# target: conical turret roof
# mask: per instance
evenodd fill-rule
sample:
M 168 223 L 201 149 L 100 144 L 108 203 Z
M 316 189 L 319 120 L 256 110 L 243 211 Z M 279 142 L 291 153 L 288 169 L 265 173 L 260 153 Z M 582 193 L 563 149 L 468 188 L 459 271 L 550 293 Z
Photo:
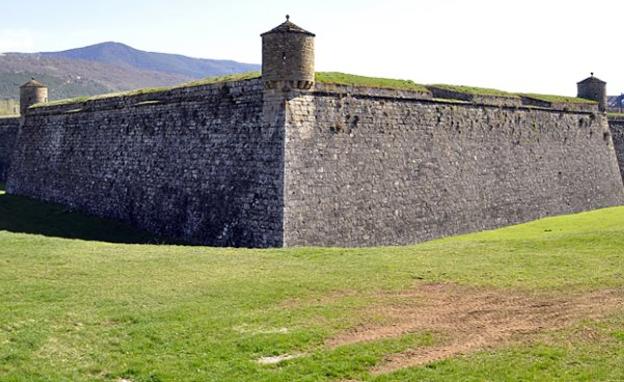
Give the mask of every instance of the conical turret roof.
M 289 16 L 287 16 L 287 20 L 283 23 L 275 28 L 261 35 L 262 36 L 269 34 L 278 33 L 300 33 L 315 37 L 315 34 L 311 33 L 291 22 Z
M 40 82 L 35 80 L 34 78 L 33 78 L 21 86 L 20 88 L 32 87 L 37 88 L 45 88 L 46 86 Z
M 596 77 L 595 78 L 592 72 L 591 76 L 578 83 L 579 84 L 584 84 L 595 83 L 606 84 L 606 82 L 601 80 Z

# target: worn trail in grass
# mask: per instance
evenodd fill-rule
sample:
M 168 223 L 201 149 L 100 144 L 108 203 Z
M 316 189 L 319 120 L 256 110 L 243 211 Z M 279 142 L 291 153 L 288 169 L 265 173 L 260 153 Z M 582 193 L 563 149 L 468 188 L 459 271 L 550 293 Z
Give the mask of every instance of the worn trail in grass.
M 335 346 L 326 342 L 356 327 L 381 325 L 387 317 L 369 312 L 385 300 L 379 296 L 398 296 L 426 284 L 451 284 L 463 288 L 484 288 L 499 294 L 547 295 L 553 298 L 572 294 L 581 295 L 624 288 L 624 207 L 549 219 L 500 230 L 440 240 L 410 247 L 362 249 L 299 249 L 247 250 L 141 244 L 150 242 L 149 237 L 124 227 L 12 196 L 0 194 L 0 381 L 117 381 L 123 378 L 132 381 L 208 380 L 229 381 L 279 381 L 396 380 L 503 379 L 600 380 L 624 378 L 624 372 L 613 365 L 624 362 L 622 326 L 624 315 L 617 307 L 601 318 L 580 314 L 564 326 L 556 326 L 525 343 L 521 341 L 499 348 L 381 375 L 372 373 L 393 355 L 442 346 L 448 339 L 444 330 L 415 326 L 397 336 Z M 257 359 L 287 354 L 304 356 L 273 365 L 260 365 Z M 586 330 L 597 334 L 589 339 L 577 333 Z

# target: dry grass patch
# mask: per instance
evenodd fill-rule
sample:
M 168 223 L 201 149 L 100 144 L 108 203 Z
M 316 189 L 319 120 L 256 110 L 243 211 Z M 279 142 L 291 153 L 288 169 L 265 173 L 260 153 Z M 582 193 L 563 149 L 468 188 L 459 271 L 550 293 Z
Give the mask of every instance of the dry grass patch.
M 392 372 L 402 368 L 422 365 L 435 361 L 513 342 L 529 340 L 538 333 L 566 328 L 575 322 L 585 319 L 598 319 L 624 307 L 624 292 L 620 289 L 609 289 L 585 293 L 560 295 L 532 294 L 487 288 L 465 287 L 453 284 L 437 284 L 423 285 L 397 294 L 389 293 L 379 296 L 386 301 L 367 309 L 366 314 L 373 323 L 361 325 L 339 334 L 326 342 L 327 347 L 334 348 L 349 344 L 392 338 L 415 332 L 430 331 L 443 335 L 447 339 L 435 347 L 410 349 L 401 353 L 389 355 L 372 370 L 375 375 Z M 384 317 L 383 322 L 373 322 L 379 317 Z

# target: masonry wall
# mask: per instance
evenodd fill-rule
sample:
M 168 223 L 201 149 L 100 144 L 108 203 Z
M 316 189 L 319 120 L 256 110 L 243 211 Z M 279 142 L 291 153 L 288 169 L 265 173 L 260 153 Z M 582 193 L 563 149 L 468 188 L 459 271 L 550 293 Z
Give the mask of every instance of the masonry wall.
M 435 101 L 403 93 L 363 89 L 342 89 L 317 84 L 315 92 L 295 96 L 288 102 L 286 127 L 284 245 L 359 246 L 409 244 L 448 235 L 493 228 L 549 216 L 618 205 L 624 203 L 624 193 L 606 117 L 593 107 L 584 112 L 571 112 L 533 107 L 511 106 L 506 107 Z
M 12 154 L 19 129 L 19 118 L 0 118 L 0 182 L 2 183 L 6 182 Z
M 121 220 L 160 235 L 187 242 L 221 246 L 280 246 L 282 242 L 282 225 L 283 113 L 278 106 L 263 118 L 263 108 L 270 108 L 271 99 L 264 99 L 261 81 L 252 80 L 225 84 L 175 89 L 167 92 L 128 97 L 104 99 L 81 104 L 42 107 L 30 110 L 19 139 L 16 160 L 8 181 L 8 192 L 68 205 L 98 216 Z
M 614 145 L 620 168 L 620 172 L 624 181 L 624 117 L 610 117 L 609 120 L 610 128 L 613 139 Z
M 611 134 L 606 117 L 593 106 L 577 110 L 433 100 L 430 94 L 316 84 L 314 91 L 283 93 L 280 89 L 264 90 L 260 79 L 233 83 L 177 89 L 164 92 L 31 109 L 15 145 L 14 160 L 7 186 L 10 193 L 61 203 L 99 216 L 121 220 L 154 233 L 186 242 L 222 246 L 357 246 L 409 244 L 443 236 L 504 226 L 548 216 L 624 204 L 624 193 L 615 152 L 624 153 L 624 123 L 611 121 Z M 17 131 L 18 120 L 0 120 L 0 131 Z

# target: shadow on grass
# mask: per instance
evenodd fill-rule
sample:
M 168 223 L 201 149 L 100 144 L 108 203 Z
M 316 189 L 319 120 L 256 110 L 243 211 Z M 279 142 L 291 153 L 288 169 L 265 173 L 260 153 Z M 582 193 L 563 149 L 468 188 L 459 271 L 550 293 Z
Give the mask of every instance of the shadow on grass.
M 157 238 L 150 234 L 133 228 L 125 224 L 89 216 L 68 209 L 61 205 L 46 203 L 23 197 L 11 195 L 4 193 L 4 185 L 0 183 L 0 231 L 6 231 L 16 233 L 36 234 L 45 236 L 92 241 L 99 241 L 115 243 L 136 244 L 150 244 L 163 243 L 163 240 Z

